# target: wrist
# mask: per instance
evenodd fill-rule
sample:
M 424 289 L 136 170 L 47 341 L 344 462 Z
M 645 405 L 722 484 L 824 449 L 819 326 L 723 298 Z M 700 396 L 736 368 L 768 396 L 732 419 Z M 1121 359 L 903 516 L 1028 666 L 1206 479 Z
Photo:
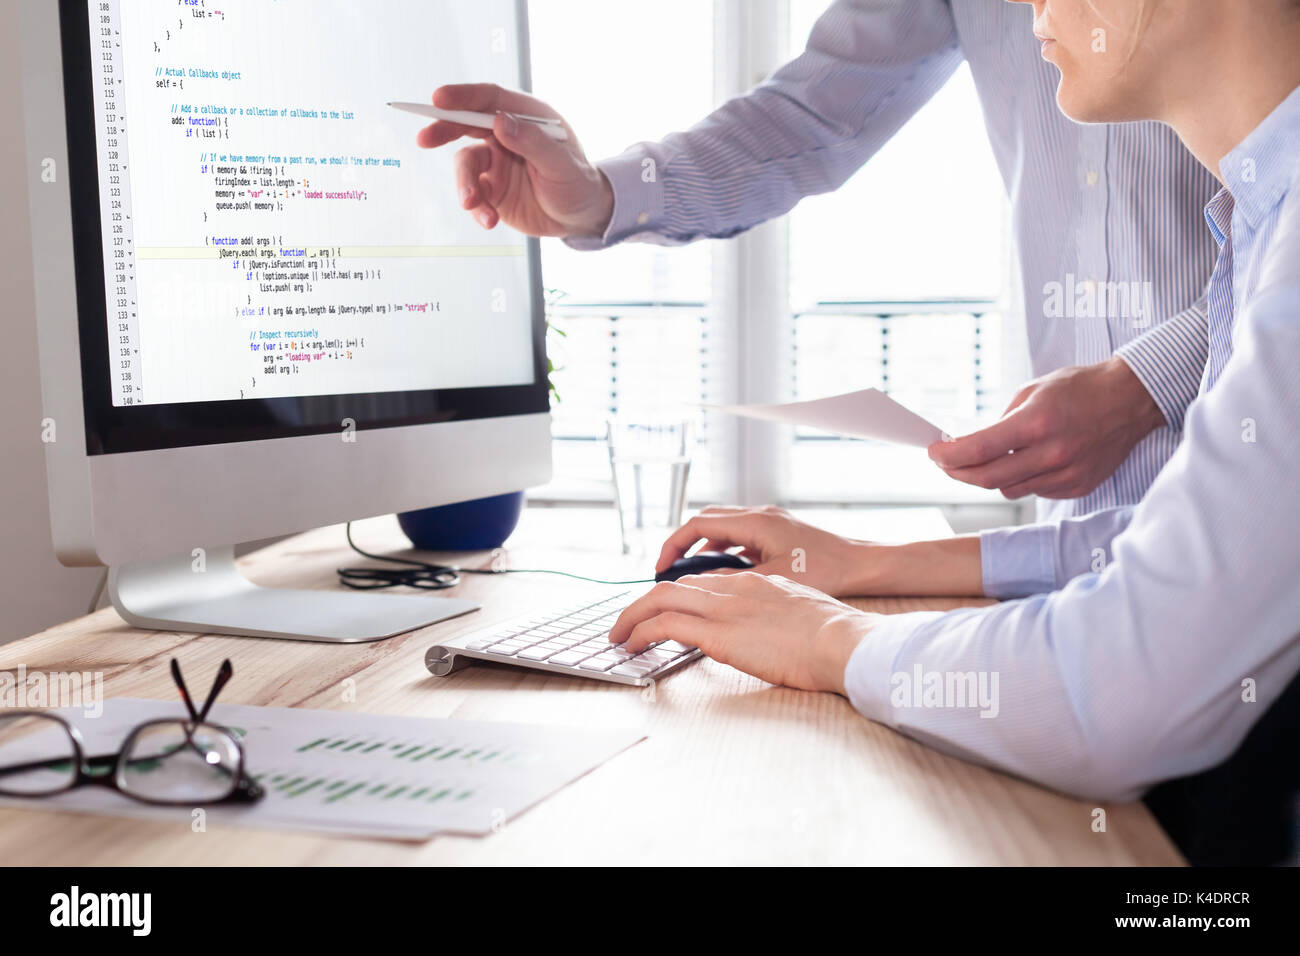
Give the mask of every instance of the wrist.
M 868 637 L 875 616 L 863 612 L 849 611 L 827 621 L 822 627 L 819 636 L 815 679 L 817 688 L 846 696 L 845 675 L 850 658 L 861 642 Z
M 1102 363 L 1108 391 L 1116 397 L 1138 439 L 1167 424 L 1165 417 L 1155 400 L 1141 380 L 1124 359 L 1118 356 L 1114 356 Z
M 602 238 L 607 231 L 613 215 L 614 203 L 614 195 L 612 186 L 606 174 L 597 167 L 592 167 L 595 191 L 592 208 L 575 226 L 569 238 L 583 238 L 587 237 Z
M 838 593 L 852 595 L 963 596 L 979 596 L 983 594 L 980 543 L 978 534 L 895 545 L 885 545 L 868 542 L 853 542 L 854 552 L 846 564 L 853 576 Z
M 874 542 L 859 540 L 847 540 L 847 552 L 841 562 L 841 572 L 835 588 L 830 592 L 837 595 L 856 596 L 896 593 L 893 589 L 898 585 L 899 572 L 897 554 L 904 546 L 879 544 Z

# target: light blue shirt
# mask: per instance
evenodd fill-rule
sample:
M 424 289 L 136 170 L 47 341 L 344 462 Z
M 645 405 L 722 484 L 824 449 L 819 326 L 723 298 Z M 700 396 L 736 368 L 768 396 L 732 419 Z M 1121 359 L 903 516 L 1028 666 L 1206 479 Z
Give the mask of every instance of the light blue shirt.
M 1051 591 L 987 608 L 886 618 L 854 651 L 844 676 L 850 700 L 861 713 L 939 748 L 1073 793 L 1100 799 L 1132 799 L 1157 782 L 1206 770 L 1227 758 L 1300 669 L 1300 87 L 1219 164 L 1225 188 L 1205 208 L 1209 231 L 1221 246 L 1208 296 L 1210 353 L 1199 396 L 1186 414 L 1183 441 L 1139 505 L 1052 525 L 1012 530 L 1025 588 Z
M 1215 189 L 1214 180 L 1184 149 L 1170 130 L 1156 123 L 1080 126 L 1061 116 L 1054 100 L 1060 74 L 1041 58 L 1029 7 L 996 0 L 839 0 L 816 22 L 805 52 L 747 95 L 732 100 L 689 130 L 655 143 L 642 143 L 599 165 L 614 189 L 614 213 L 604 237 L 569 241 L 576 248 L 600 248 L 626 239 L 674 245 L 706 237 L 728 237 L 790 210 L 802 197 L 839 187 L 942 87 L 965 57 L 982 102 L 990 142 L 1010 196 L 1020 261 L 1030 357 L 1035 375 L 1120 355 L 1148 389 L 1169 423 L 1141 441 L 1114 474 L 1083 499 L 1040 503 L 1040 518 L 1077 515 L 1138 502 L 1178 443 L 1185 410 L 1196 394 L 1205 366 L 1207 333 L 1203 296 L 1214 258 L 1214 243 L 1204 232 L 1200 211 Z M 1142 309 L 1126 308 L 1119 293 L 1138 287 L 1150 294 Z M 1091 280 L 1101 305 L 1088 310 L 1085 287 Z M 1051 302 L 1047 290 L 1053 283 L 1070 302 Z M 875 228 L 889 228 L 863 209 L 856 214 Z

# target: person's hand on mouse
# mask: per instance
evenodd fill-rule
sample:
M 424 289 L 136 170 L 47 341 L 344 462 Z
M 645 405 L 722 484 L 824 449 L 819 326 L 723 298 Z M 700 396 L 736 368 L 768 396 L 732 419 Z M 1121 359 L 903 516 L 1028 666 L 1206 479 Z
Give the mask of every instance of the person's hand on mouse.
M 650 644 L 669 639 L 699 647 L 706 655 L 771 683 L 807 690 L 844 693 L 844 672 L 852 652 L 881 616 L 858 611 L 815 589 L 784 578 L 745 571 L 732 574 L 690 575 L 673 582 L 662 582 L 623 611 L 609 635 L 612 642 L 635 654 Z
M 433 105 L 443 109 L 497 113 L 492 131 L 438 119 L 417 134 L 418 146 L 435 149 L 466 136 L 483 142 L 463 148 L 455 155 L 456 190 L 462 205 L 487 230 L 502 222 L 530 236 L 576 237 L 602 235 L 613 212 L 613 191 L 603 174 L 587 159 L 572 129 L 565 123 L 568 140 L 561 142 L 548 137 L 532 123 L 519 121 L 514 114 L 562 119 L 558 113 L 545 103 L 529 95 L 490 84 L 458 84 L 439 87 L 433 94 Z
M 724 551 L 737 546 L 744 548 L 739 553 L 754 563 L 753 571 L 761 574 L 782 575 L 830 594 L 870 593 L 861 589 L 864 572 L 869 570 L 869 556 L 875 545 L 841 537 L 797 519 L 785 510 L 774 507 L 748 508 L 729 506 L 709 506 L 673 533 L 664 544 L 655 568 L 656 573 L 663 572 L 701 540 L 706 540 L 703 551 Z M 721 569 L 709 573 L 723 575 L 740 573 L 734 569 Z

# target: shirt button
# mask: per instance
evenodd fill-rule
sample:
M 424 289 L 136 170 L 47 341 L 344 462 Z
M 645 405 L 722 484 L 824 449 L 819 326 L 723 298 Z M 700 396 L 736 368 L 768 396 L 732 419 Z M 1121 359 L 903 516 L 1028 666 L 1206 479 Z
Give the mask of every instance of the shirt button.
M 1088 186 L 1096 186 L 1099 180 L 1099 174 L 1094 170 L 1089 170 L 1086 174 L 1086 181 Z
M 636 221 L 640 225 L 644 225 L 648 222 L 650 217 L 647 212 L 642 212 L 638 214 Z

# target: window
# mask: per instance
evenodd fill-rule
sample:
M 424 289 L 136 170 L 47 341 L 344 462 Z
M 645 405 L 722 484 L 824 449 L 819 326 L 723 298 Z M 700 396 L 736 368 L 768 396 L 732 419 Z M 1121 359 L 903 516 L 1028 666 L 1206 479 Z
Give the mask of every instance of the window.
M 1023 342 L 1003 321 L 1010 276 L 1010 232 L 1004 191 L 987 142 L 970 75 L 964 66 L 922 111 L 838 192 L 806 199 L 779 225 L 733 240 L 670 248 L 631 243 L 599 253 L 578 253 L 555 241 L 542 243 L 552 325 L 551 347 L 561 401 L 554 407 L 556 481 L 542 494 L 563 498 L 609 497 L 608 462 L 601 438 L 608 415 L 698 418 L 699 445 L 690 483 L 693 499 L 745 498 L 745 472 L 773 471 L 782 477 L 755 494 L 790 501 L 1001 501 L 1001 497 L 948 480 L 919 451 L 789 429 L 769 432 L 764 447 L 736 439 L 736 421 L 697 410 L 700 402 L 758 400 L 736 367 L 744 355 L 764 355 L 775 382 L 761 400 L 806 398 L 875 385 L 953 431 L 997 415 L 1026 371 Z M 532 0 L 534 89 L 569 117 L 590 156 L 599 158 L 696 122 L 728 93 L 744 89 L 756 63 L 763 74 L 799 51 L 826 0 L 669 0 L 655 4 L 653 17 L 607 0 Z M 726 284 L 750 284 L 760 297 L 770 291 L 774 309 L 727 305 Z
M 1018 341 L 1003 341 L 1009 270 L 1010 230 L 1004 189 L 983 128 L 981 111 L 968 68 L 963 65 L 941 91 L 835 194 L 807 198 L 790 215 L 790 281 L 794 334 L 794 393 L 801 398 L 875 386 L 955 433 L 1002 411 L 1023 369 L 1004 368 Z M 989 493 L 951 481 L 914 450 L 799 431 L 791 438 L 788 496 L 794 499 L 961 501 L 989 499 Z M 805 38 L 826 4 L 820 0 L 792 0 L 792 36 Z
M 543 271 L 552 329 L 547 346 L 558 371 L 552 376 L 560 401 L 553 403 L 556 481 L 543 493 L 562 498 L 610 498 L 610 473 L 604 438 L 605 421 L 612 416 L 699 419 L 697 404 L 710 400 L 707 308 L 712 296 L 712 243 L 672 248 L 630 242 L 598 253 L 575 252 L 559 240 L 543 240 Z M 700 0 L 657 0 L 650 13 L 637 6 L 605 0 L 531 0 L 530 13 L 534 91 L 566 116 L 581 138 L 584 150 L 594 159 L 614 155 L 640 140 L 653 140 L 690 125 L 714 108 L 714 27 L 712 6 Z M 712 498 L 707 439 L 693 460 L 691 481 L 693 493 Z M 703 421 L 696 428 L 697 438 L 706 438 Z

